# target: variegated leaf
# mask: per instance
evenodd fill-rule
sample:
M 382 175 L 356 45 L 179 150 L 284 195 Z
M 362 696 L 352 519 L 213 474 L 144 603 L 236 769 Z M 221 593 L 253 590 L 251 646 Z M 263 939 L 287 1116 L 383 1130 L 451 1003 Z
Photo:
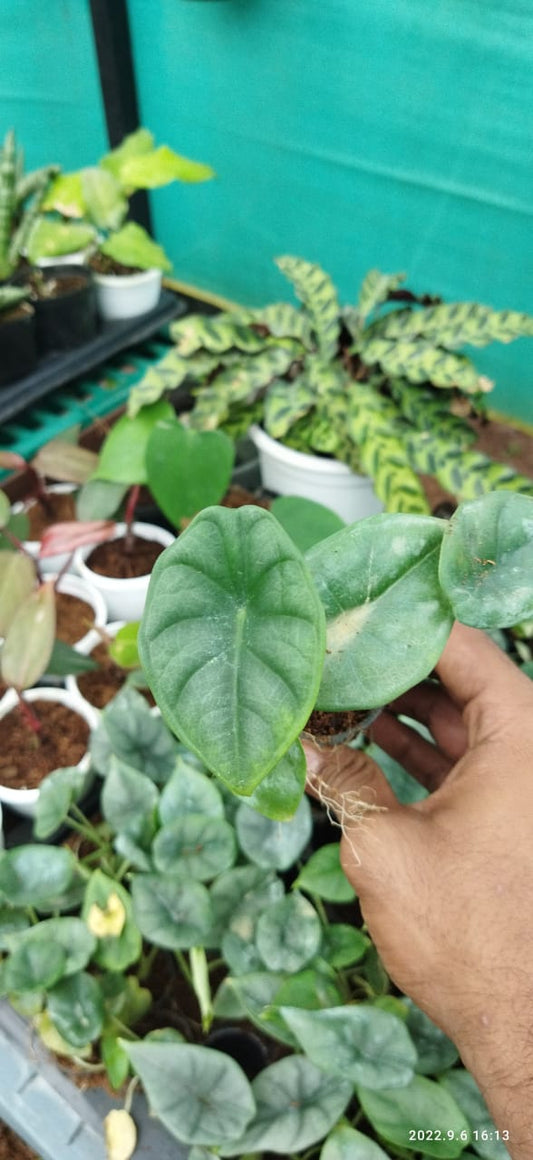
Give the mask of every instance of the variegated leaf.
M 370 384 L 360 383 L 352 397 L 348 413 L 347 430 L 353 441 L 357 445 L 362 470 L 373 479 L 374 489 L 388 511 L 424 514 L 429 511 L 429 506 L 420 481 L 411 466 L 405 451 L 403 435 L 404 426 L 394 402 L 381 396 Z
M 272 381 L 285 373 L 293 362 L 297 346 L 290 344 L 286 346 L 273 346 L 252 358 L 244 359 L 240 362 L 225 368 L 206 388 L 200 388 L 196 394 L 197 400 L 190 417 L 191 426 L 201 429 L 213 429 L 228 417 L 230 408 L 237 403 L 253 401 L 258 391 L 265 389 Z
M 362 321 L 377 307 L 387 300 L 389 293 L 399 288 L 405 279 L 405 274 L 401 273 L 395 274 L 384 274 L 376 269 L 371 269 L 366 275 L 360 289 L 358 305 L 358 312 Z
M 340 361 L 329 363 L 318 357 L 312 357 L 306 361 L 306 373 L 308 381 L 318 398 L 337 397 L 344 395 L 350 382 L 348 374 Z
M 405 442 L 411 464 L 417 471 L 434 475 L 445 489 L 453 494 L 460 500 L 470 500 L 492 491 L 504 489 L 518 492 L 533 496 L 533 480 L 515 471 L 509 466 L 497 463 L 481 453 L 462 449 L 454 443 L 447 443 L 444 439 L 427 441 L 420 435 L 410 435 Z
M 524 313 L 506 310 L 498 311 L 474 302 L 461 302 L 439 305 L 420 310 L 402 310 L 389 314 L 373 327 L 373 333 L 383 338 L 408 340 L 420 336 L 439 346 L 455 349 L 467 344 L 482 347 L 494 341 L 508 343 L 521 336 L 533 336 L 533 317 Z
M 340 331 L 340 309 L 336 291 L 332 281 L 319 265 L 313 264 L 292 256 L 283 256 L 275 259 L 278 267 L 292 283 L 296 294 L 304 304 L 317 339 L 320 352 L 325 359 L 333 359 L 338 351 Z
M 391 378 L 388 383 L 389 389 L 404 419 L 431 439 L 433 436 L 441 437 L 444 430 L 448 439 L 455 442 L 458 448 L 470 447 L 476 440 L 476 434 L 473 428 L 464 420 L 450 411 L 450 399 L 445 393 L 411 384 L 405 379 Z
M 155 402 L 167 391 L 175 390 L 188 376 L 192 378 L 199 378 L 211 372 L 218 365 L 220 360 L 215 356 L 200 352 L 196 355 L 188 359 L 179 354 L 176 348 L 171 348 L 159 362 L 150 366 L 140 381 L 133 387 L 128 400 L 128 415 L 132 418 L 138 413 L 141 407 Z
M 265 397 L 263 421 L 267 433 L 276 439 L 283 439 L 294 423 L 308 413 L 314 403 L 314 393 L 304 374 L 292 382 L 279 379 L 274 380 L 268 389 Z
M 213 353 L 220 354 L 234 347 L 249 354 L 257 353 L 269 345 L 269 338 L 259 334 L 250 327 L 249 323 L 254 320 L 249 311 L 237 311 L 221 313 L 215 316 L 207 316 L 198 314 L 186 316 L 171 325 L 170 332 L 172 339 L 176 342 L 179 355 L 187 357 L 202 349 Z
M 402 376 L 415 383 L 430 381 L 436 387 L 446 388 L 458 387 L 467 393 L 476 393 L 485 388 L 487 381 L 483 380 L 472 363 L 466 356 L 454 354 L 438 348 L 428 341 L 399 341 L 376 337 L 369 340 L 364 338 L 359 345 L 359 351 L 365 363 L 369 365 L 378 363 L 388 375 Z
M 254 311 L 254 322 L 267 326 L 272 336 L 282 338 L 286 337 L 298 339 L 306 349 L 312 349 L 314 344 L 311 324 L 309 318 L 300 310 L 288 303 L 281 303 L 271 304 L 262 309 Z

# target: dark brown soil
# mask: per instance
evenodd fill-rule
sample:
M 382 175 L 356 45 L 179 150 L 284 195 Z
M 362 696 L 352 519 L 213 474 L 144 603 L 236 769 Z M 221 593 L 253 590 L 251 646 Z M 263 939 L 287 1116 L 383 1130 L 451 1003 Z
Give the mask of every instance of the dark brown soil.
M 91 704 L 100 709 L 104 708 L 123 686 L 127 678 L 128 671 L 120 667 L 109 655 L 107 642 L 103 641 L 90 652 L 90 657 L 98 663 L 99 669 L 80 674 L 77 678 L 78 687 L 81 693 Z M 156 703 L 148 689 L 139 689 L 152 706 Z
M 34 274 L 30 280 L 32 300 L 47 300 L 75 293 L 86 288 L 88 284 L 88 278 L 80 274 L 71 274 L 47 276 L 45 274 L 39 277 Z
M 246 505 L 254 505 L 269 510 L 271 506 L 271 499 L 250 492 L 238 485 L 232 485 L 221 501 L 221 506 L 232 509 L 236 509 Z
M 98 273 L 105 275 L 129 275 L 146 272 L 142 268 L 126 266 L 108 256 L 98 252 L 92 256 L 89 263 L 90 267 Z
M 28 509 L 26 513 L 29 521 L 29 540 L 39 540 L 44 530 L 52 524 L 58 522 L 72 521 L 76 519 L 75 498 L 75 493 L 60 494 L 51 493 L 47 494 L 48 511 L 39 499 L 35 500 Z
M 38 1154 L 36 1153 L 23 1141 L 2 1121 L 0 1121 L 0 1160 L 39 1160 Z
M 28 789 L 38 787 L 43 778 L 55 768 L 76 765 L 85 753 L 89 736 L 89 726 L 79 714 L 60 703 L 43 700 L 33 701 L 31 707 L 41 724 L 38 735 L 34 733 L 23 718 L 20 707 L 16 707 L 0 720 L 0 781 L 4 786 L 15 789 Z
M 34 312 L 33 308 L 28 302 L 22 301 L 8 310 L 0 311 L 0 325 L 5 324 L 7 325 L 14 321 L 27 319 L 29 321 Z
M 72 645 L 81 639 L 94 625 L 95 615 L 91 605 L 78 597 L 65 593 L 56 592 L 56 612 L 57 618 L 56 635 L 59 640 L 67 644 Z
M 125 579 L 138 578 L 149 574 L 156 560 L 164 549 L 163 544 L 133 536 L 132 545 L 127 544 L 126 536 L 99 545 L 90 553 L 85 562 L 87 567 L 96 573 L 107 577 Z
M 303 732 L 310 735 L 319 743 L 332 745 L 352 738 L 358 733 L 369 714 L 369 710 L 350 710 L 342 712 L 331 712 L 315 709 L 311 714 L 304 728 Z

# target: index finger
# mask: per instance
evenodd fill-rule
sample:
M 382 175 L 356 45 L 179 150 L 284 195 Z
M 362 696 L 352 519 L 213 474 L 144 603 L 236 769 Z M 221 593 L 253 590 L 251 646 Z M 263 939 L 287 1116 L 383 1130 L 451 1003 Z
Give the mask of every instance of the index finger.
M 528 680 L 498 646 L 483 631 L 456 623 L 436 668 L 437 675 L 459 708 L 463 709 L 472 701 L 488 697 L 491 701 L 502 696 L 508 701 L 515 689 L 517 695 L 526 691 Z

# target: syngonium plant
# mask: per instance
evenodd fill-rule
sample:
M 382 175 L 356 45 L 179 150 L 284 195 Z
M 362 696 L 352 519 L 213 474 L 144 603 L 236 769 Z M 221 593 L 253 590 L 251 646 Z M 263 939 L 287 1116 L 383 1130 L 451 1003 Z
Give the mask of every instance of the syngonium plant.
M 215 173 L 209 166 L 190 160 L 178 154 L 167 145 L 156 147 L 153 135 L 144 127 L 124 138 L 120 145 L 100 159 L 97 165 L 89 166 L 75 172 L 57 175 L 40 207 L 42 211 L 35 221 L 27 241 L 28 255 L 31 261 L 60 255 L 89 246 L 124 266 L 145 269 L 154 267 L 170 271 L 171 264 L 165 252 L 139 224 L 127 220 L 130 198 L 136 191 L 162 187 L 174 182 L 197 183 L 211 179 Z
M 83 808 L 84 780 L 78 769 L 55 770 L 42 784 L 35 822 L 36 841 L 0 854 L 0 992 L 28 1017 L 49 1048 L 89 1069 L 105 1072 L 117 1092 L 133 1073 L 133 1084 L 141 1081 L 153 1112 L 176 1139 L 191 1149 L 190 1160 L 277 1153 L 289 1160 L 343 1160 L 352 1155 L 379 1160 L 418 1157 L 421 1145 L 412 1128 L 426 1129 L 424 1154 L 454 1160 L 472 1140 L 472 1129 L 488 1133 L 492 1123 L 472 1077 L 460 1067 L 455 1046 L 412 1002 L 394 993 L 367 935 L 346 919 L 346 907 L 355 897 L 341 867 L 337 840 L 308 853 L 312 827 L 310 802 L 304 798 L 290 822 L 273 822 L 233 798 L 171 734 L 138 693 L 127 689 L 104 712 L 91 744 L 93 765 L 100 778 L 95 822 Z M 224 1051 L 207 1045 L 209 1033 L 229 1023 L 234 1028 L 254 1026 L 266 1049 L 265 1065 L 252 1080 Z M 108 1158 L 131 1156 L 135 1141 L 134 1127 L 125 1112 L 113 1112 L 107 1126 Z M 47 844 L 62 825 L 72 832 L 68 845 Z M 435 1125 L 447 1131 L 432 1136 Z M 162 993 L 162 977 L 171 981 Z
M 204 509 L 157 561 L 152 575 L 139 636 L 141 665 L 167 723 L 225 784 L 272 818 L 288 818 L 300 801 L 305 781 L 305 757 L 298 739 L 314 707 L 333 712 L 382 706 L 429 675 L 443 650 L 455 619 L 489 631 L 527 621 L 533 614 L 533 498 L 502 490 L 460 505 L 450 521 L 420 515 L 384 513 L 347 526 L 301 554 L 272 514 L 256 507 Z
M 254 310 L 237 308 L 212 317 L 191 314 L 170 326 L 175 346 L 133 387 L 129 402 L 130 415 L 187 380 L 197 398 L 189 423 L 200 430 L 223 426 L 231 433 L 241 432 L 257 421 L 270 436 L 302 452 L 330 455 L 373 479 L 375 491 L 388 511 L 430 512 L 419 474 L 435 475 L 443 487 L 463 501 L 502 487 L 533 494 L 533 482 L 471 448 L 476 434 L 463 414 L 473 412 L 493 384 L 477 370 L 470 356 L 460 352 L 465 345 L 482 347 L 494 341 L 507 342 L 533 333 L 533 317 L 514 311 L 498 311 L 470 302 L 446 304 L 427 295 L 418 297 L 403 287 L 404 275 L 369 271 L 362 284 L 357 307 L 341 307 L 331 279 L 319 266 L 288 255 L 275 260 L 302 302 L 301 310 L 285 302 Z

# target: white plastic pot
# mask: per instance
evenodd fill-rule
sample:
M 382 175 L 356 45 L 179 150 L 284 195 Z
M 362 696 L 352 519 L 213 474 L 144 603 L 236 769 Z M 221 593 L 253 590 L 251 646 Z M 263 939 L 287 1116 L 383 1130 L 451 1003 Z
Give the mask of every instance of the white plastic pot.
M 94 614 L 94 628 L 103 628 L 108 618 L 106 602 L 94 584 L 78 575 L 71 573 L 64 573 L 57 585 L 57 592 L 73 596 L 87 603 L 92 607 Z M 77 649 L 81 647 L 94 630 L 90 627 L 76 643 Z M 53 575 L 48 575 L 47 580 L 55 579 Z
M 150 573 L 140 577 L 126 579 L 114 578 L 100 575 L 90 569 L 85 562 L 94 547 L 88 546 L 77 550 L 74 559 L 74 565 L 78 574 L 100 592 L 107 606 L 108 619 L 112 621 L 119 620 L 130 622 L 140 620 L 143 612 L 150 578 Z M 133 534 L 147 540 L 152 540 L 167 547 L 175 541 L 175 535 L 155 525 L 140 522 L 133 524 Z M 119 539 L 126 534 L 126 523 L 116 523 L 115 538 Z
M 253 425 L 250 429 L 250 435 L 259 453 L 262 482 L 264 489 L 282 495 L 300 496 L 324 505 L 335 512 L 348 523 L 382 512 L 384 506 L 375 494 L 372 481 L 369 477 L 357 475 L 346 465 L 337 460 L 303 453 L 294 450 L 273 439 L 260 427 Z
M 43 559 L 39 561 L 40 572 L 44 575 L 51 573 L 57 574 L 66 566 L 70 554 L 60 553 Z M 77 490 L 74 484 L 67 483 L 52 484 L 47 490 L 51 493 L 58 495 L 71 493 Z M 32 498 L 26 502 L 17 502 L 11 506 L 13 514 L 19 514 L 27 511 L 36 501 Z M 24 547 L 36 560 L 39 556 L 40 541 L 24 541 Z
M 155 308 L 160 298 L 162 278 L 162 271 L 156 268 L 129 275 L 104 275 L 93 271 L 98 311 L 103 320 L 111 321 L 134 317 L 145 314 Z
M 87 723 L 92 731 L 97 727 L 99 719 L 96 710 L 85 701 L 64 689 L 37 687 L 26 691 L 23 698 L 30 703 L 39 700 L 60 702 L 79 714 Z M 39 795 L 39 788 L 29 789 L 17 789 L 6 787 L 0 784 L 0 802 L 22 815 L 33 817 Z M 13 689 L 9 689 L 0 701 L 0 720 L 16 706 L 19 698 Z M 88 772 L 90 767 L 90 755 L 88 750 L 78 764 L 77 768 Z M 92 779 L 88 776 L 86 786 L 88 790 Z
M 90 655 L 91 651 L 101 643 L 103 639 L 101 633 L 93 629 L 87 635 L 81 642 L 75 646 L 76 651 L 86 656 Z M 75 696 L 85 701 L 86 700 L 79 687 L 76 675 L 70 674 L 66 677 L 65 683 L 66 689 Z M 105 625 L 105 637 L 113 640 L 121 628 L 125 625 L 126 621 L 116 621 Z M 101 711 L 95 707 L 91 705 L 91 706 L 97 714 Z
M 48 257 L 41 257 L 35 260 L 34 265 L 43 268 L 56 265 L 85 265 L 88 261 L 94 251 L 94 246 L 90 246 L 84 249 L 60 255 Z

